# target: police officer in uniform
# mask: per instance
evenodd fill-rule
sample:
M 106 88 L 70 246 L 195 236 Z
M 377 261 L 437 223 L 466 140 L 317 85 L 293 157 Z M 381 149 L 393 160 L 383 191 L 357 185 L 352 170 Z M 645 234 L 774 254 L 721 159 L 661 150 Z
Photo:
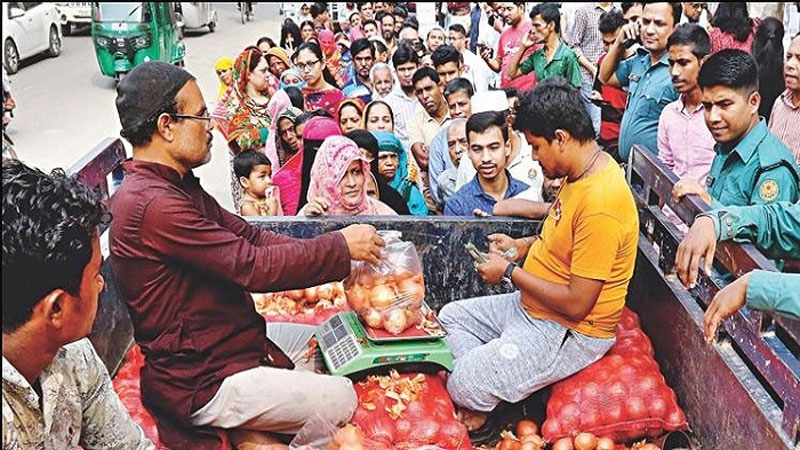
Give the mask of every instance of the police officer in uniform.
M 765 121 L 758 116 L 760 97 L 758 90 L 758 70 L 754 58 L 745 52 L 734 50 L 723 50 L 709 57 L 701 69 L 699 77 L 706 123 L 717 143 L 715 147 L 716 152 L 705 187 L 690 180 L 682 180 L 674 185 L 673 196 L 676 201 L 686 194 L 698 194 L 714 207 L 766 204 L 777 201 L 797 202 L 799 193 L 800 171 L 790 150 L 768 130 Z

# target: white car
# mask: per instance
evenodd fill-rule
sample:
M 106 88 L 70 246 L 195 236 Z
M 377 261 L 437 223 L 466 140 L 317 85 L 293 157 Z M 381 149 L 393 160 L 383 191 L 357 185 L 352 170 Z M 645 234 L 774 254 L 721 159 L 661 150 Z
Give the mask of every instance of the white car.
M 62 30 L 65 35 L 73 34 L 79 26 L 91 24 L 91 6 L 89 2 L 64 2 L 55 4 L 58 11 Z
M 3 62 L 8 72 L 12 74 L 17 72 L 21 60 L 42 52 L 46 52 L 54 58 L 60 55 L 62 46 L 62 38 L 60 22 L 58 12 L 54 4 L 38 2 L 2 2 L 2 11 Z

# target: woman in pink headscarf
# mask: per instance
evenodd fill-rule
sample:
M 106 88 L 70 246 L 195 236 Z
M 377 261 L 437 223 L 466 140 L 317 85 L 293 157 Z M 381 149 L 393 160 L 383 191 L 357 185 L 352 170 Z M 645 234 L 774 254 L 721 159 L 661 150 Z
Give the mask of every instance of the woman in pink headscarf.
M 278 127 L 278 118 L 288 107 L 292 106 L 291 101 L 287 93 L 283 90 L 278 90 L 270 100 L 267 106 L 267 114 L 271 120 L 264 149 L 264 152 L 272 163 L 273 170 L 277 170 L 281 167 L 277 149 L 277 140 L 280 139 Z
M 308 203 L 299 211 L 297 215 L 314 216 L 377 215 L 397 215 L 390 207 L 368 195 L 368 178 L 370 174 L 370 164 L 353 141 L 343 136 L 333 136 L 326 139 L 316 155 L 311 171 L 311 181 L 308 192 Z
M 325 117 L 313 117 L 306 124 L 302 132 L 303 144 L 303 149 L 290 159 L 285 164 L 273 177 L 273 183 L 281 190 L 281 201 L 283 210 L 286 215 L 295 215 L 298 209 L 305 205 L 311 180 L 311 170 L 318 151 L 326 138 L 341 134 L 337 123 L 332 119 Z

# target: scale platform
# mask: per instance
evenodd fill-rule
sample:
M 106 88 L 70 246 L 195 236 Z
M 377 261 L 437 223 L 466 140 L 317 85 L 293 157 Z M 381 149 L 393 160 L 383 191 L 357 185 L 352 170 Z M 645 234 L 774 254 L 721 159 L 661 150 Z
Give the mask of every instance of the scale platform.
M 336 314 L 318 327 L 315 334 L 326 365 L 331 374 L 343 376 L 407 364 L 434 365 L 452 372 L 453 364 L 453 357 L 441 335 L 435 336 L 425 335 L 386 337 L 375 336 L 371 329 L 368 333 L 355 312 L 347 311 Z

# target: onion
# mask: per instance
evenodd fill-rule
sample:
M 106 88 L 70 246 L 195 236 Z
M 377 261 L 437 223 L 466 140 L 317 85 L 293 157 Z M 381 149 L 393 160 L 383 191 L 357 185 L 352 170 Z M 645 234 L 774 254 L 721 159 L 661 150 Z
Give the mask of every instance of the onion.
M 316 303 L 320 298 L 318 295 L 318 288 L 316 287 L 309 287 L 304 290 L 304 296 L 303 296 L 306 302 L 311 303 Z
M 666 401 L 661 397 L 654 397 L 651 401 L 648 407 L 648 412 L 650 417 L 657 418 L 663 418 L 667 411 L 668 406 Z
M 522 446 L 523 450 L 529 450 L 527 449 L 536 450 L 542 450 L 546 445 L 546 441 L 541 437 L 535 434 L 529 434 L 521 438 Z M 528 448 L 525 446 L 528 445 Z
M 373 288 L 371 294 L 370 298 L 370 302 L 372 306 L 379 309 L 388 307 L 392 305 L 395 301 L 396 297 L 393 290 L 389 287 L 385 285 L 378 285 Z
M 412 307 L 419 308 L 424 298 L 424 286 L 411 279 L 405 279 L 398 284 L 398 296 L 404 300 L 408 301 L 412 306 Z
M 434 443 L 439 432 L 440 426 L 435 420 L 429 419 L 425 419 L 415 424 L 415 428 L 414 432 L 410 438 L 410 441 L 415 444 L 430 444 Z
M 297 290 L 292 290 L 286 291 L 286 295 L 291 299 L 295 301 L 296 301 L 300 300 L 304 298 L 304 290 L 302 289 L 295 289 Z
M 350 289 L 346 292 L 347 301 L 351 309 L 357 312 L 361 311 L 364 308 L 369 306 L 368 299 L 369 292 L 367 291 L 359 285 L 355 285 Z
M 389 445 L 394 442 L 394 424 L 392 420 L 385 416 L 374 416 L 366 423 L 362 425 L 364 432 L 366 438 L 378 442 Z
M 452 419 L 451 421 L 443 423 L 440 427 L 439 431 L 438 442 L 437 441 L 438 446 L 445 448 L 459 448 L 468 437 L 468 432 L 465 426 L 461 423 Z
M 604 438 L 599 438 L 597 441 L 596 450 L 615 450 L 615 444 L 613 440 L 607 437 L 602 437 Z
M 335 297 L 336 291 L 332 283 L 328 283 L 322 285 L 317 288 L 317 297 L 321 300 L 331 300 Z
M 407 317 L 404 309 L 394 309 L 389 313 L 387 318 L 384 324 L 385 330 L 393 334 L 400 334 L 406 329 L 407 325 Z
M 516 434 L 521 438 L 528 435 L 535 435 L 538 431 L 538 427 L 534 421 L 528 420 L 521 420 L 517 425 L 516 430 Z
M 382 329 L 383 321 L 381 314 L 376 309 L 370 308 L 363 316 L 365 322 L 368 327 L 375 329 Z
M 574 439 L 574 444 L 575 450 L 595 450 L 597 443 L 597 438 L 593 434 L 584 432 L 577 435 Z
M 551 438 L 557 436 L 561 433 L 560 424 L 556 419 L 548 419 L 543 423 L 542 432 L 545 437 Z
M 560 439 L 554 443 L 552 449 L 555 450 L 574 450 L 573 444 L 571 439 L 569 437 L 565 437 Z
M 422 318 L 422 313 L 417 309 L 406 309 L 407 323 L 407 327 L 415 326 L 421 322 Z
M 509 436 L 499 442 L 497 446 L 497 450 L 521 450 L 521 443 L 517 440 Z
M 642 419 L 647 417 L 647 408 L 644 402 L 641 398 L 637 397 L 628 397 L 625 402 L 625 408 L 627 415 L 628 420 L 635 420 Z
M 398 419 L 395 423 L 395 438 L 396 442 L 406 442 L 414 432 L 414 424 L 410 421 L 406 419 Z

